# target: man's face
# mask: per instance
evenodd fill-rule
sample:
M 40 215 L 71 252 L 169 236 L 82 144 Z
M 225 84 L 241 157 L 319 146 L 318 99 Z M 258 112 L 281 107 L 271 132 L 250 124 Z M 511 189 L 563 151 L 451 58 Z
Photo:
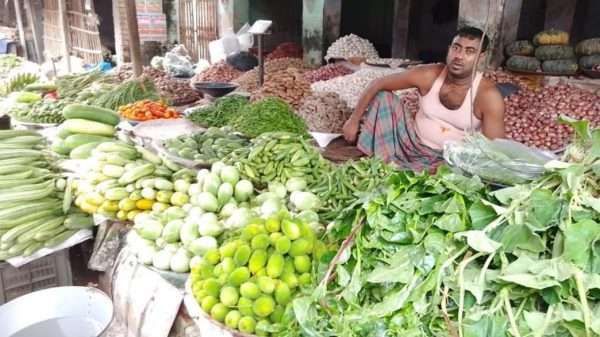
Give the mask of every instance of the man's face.
M 448 71 L 453 75 L 460 77 L 465 77 L 470 76 L 477 60 L 477 53 L 481 39 L 456 36 L 453 40 L 448 51 L 446 63 L 448 67 Z

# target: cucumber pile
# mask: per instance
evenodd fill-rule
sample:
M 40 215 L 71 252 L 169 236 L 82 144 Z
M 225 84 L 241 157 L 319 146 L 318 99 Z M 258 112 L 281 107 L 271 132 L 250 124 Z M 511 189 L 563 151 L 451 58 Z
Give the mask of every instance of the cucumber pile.
M 84 144 L 74 149 L 71 155 L 83 146 L 92 144 L 91 159 L 94 163 L 94 169 L 81 179 L 76 181 L 77 195 L 74 203 L 85 212 L 90 214 L 97 213 L 113 219 L 126 220 L 133 220 L 137 214 L 153 210 L 160 212 L 165 210 L 171 206 L 182 206 L 188 201 L 186 193 L 174 191 L 174 183 L 180 180 L 190 183 L 195 175 L 194 171 L 183 169 L 168 160 L 164 160 L 140 146 L 133 146 L 122 141 L 116 141 Z
M 66 120 L 60 125 L 58 134 L 59 140 L 52 145 L 52 150 L 60 155 L 68 156 L 72 159 L 85 159 L 89 158 L 93 149 L 99 144 L 105 142 L 112 141 L 115 133 L 115 127 L 120 121 L 120 117 L 112 110 L 91 106 L 79 104 L 70 104 L 63 109 L 62 113 Z
M 23 130 L 1 130 L 0 135 L 0 261 L 17 256 L 29 256 L 45 247 L 53 247 L 60 244 L 72 236 L 80 229 L 92 227 L 93 223 L 91 217 L 71 208 L 70 188 L 64 179 L 59 178 L 52 169 L 50 159 L 46 157 L 44 137 L 33 131 Z

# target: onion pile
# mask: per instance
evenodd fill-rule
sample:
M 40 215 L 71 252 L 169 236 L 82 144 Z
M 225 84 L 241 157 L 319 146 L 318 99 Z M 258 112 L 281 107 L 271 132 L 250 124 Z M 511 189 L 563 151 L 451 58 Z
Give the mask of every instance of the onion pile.
M 301 107 L 296 113 L 303 118 L 306 123 L 309 130 L 312 131 L 330 133 L 342 133 L 342 129 L 345 122 L 350 116 L 352 111 L 340 98 L 337 93 L 315 93 L 306 97 L 303 102 Z
M 228 64 L 224 61 L 219 62 L 214 64 L 205 70 L 196 75 L 192 78 L 192 82 L 229 82 L 235 79 L 244 73 L 236 69 L 232 66 Z
M 558 124 L 557 119 L 561 114 L 577 119 L 587 119 L 596 127 L 600 126 L 600 96 L 585 90 L 571 86 L 563 85 L 557 86 L 550 86 L 535 90 L 523 88 L 517 93 L 505 99 L 505 128 L 507 137 L 530 146 L 550 150 L 561 150 L 570 140 L 573 132 L 569 126 Z
M 353 72 L 352 70 L 344 66 L 337 64 L 329 64 L 319 68 L 315 70 L 309 71 L 305 73 L 305 77 L 310 83 L 314 83 L 320 81 L 325 81 L 341 76 L 352 74 Z
M 292 42 L 284 42 L 279 45 L 270 53 L 266 57 L 267 60 L 271 60 L 281 58 L 303 58 L 303 50 L 301 46 L 296 43 Z
M 296 68 L 288 68 L 286 69 L 265 75 L 265 81 L 263 86 L 252 95 L 252 100 L 257 101 L 269 97 L 279 97 L 291 105 L 295 110 L 299 109 L 304 98 L 310 94 L 310 83 L 304 79 L 304 73 Z
M 268 74 L 277 72 L 288 68 L 292 68 L 303 69 L 304 65 L 302 59 L 294 58 L 280 58 L 278 59 L 270 60 L 264 63 L 265 71 L 265 78 L 267 74 Z M 239 85 L 241 89 L 250 92 L 255 92 L 258 88 L 258 67 L 257 67 L 243 74 L 233 81 Z

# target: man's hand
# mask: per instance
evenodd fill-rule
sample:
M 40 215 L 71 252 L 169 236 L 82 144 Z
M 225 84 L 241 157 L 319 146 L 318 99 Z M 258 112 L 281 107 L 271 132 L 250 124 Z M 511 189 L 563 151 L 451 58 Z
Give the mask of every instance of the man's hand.
M 356 118 L 353 114 L 346 122 L 343 127 L 343 134 L 345 139 L 348 143 L 353 144 L 356 142 L 359 130 L 360 123 L 360 119 Z

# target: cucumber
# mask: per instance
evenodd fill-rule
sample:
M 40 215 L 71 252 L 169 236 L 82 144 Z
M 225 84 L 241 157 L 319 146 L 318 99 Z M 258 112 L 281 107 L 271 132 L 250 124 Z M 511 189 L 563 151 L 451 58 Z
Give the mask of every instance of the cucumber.
M 89 143 L 81 145 L 73 149 L 70 154 L 70 158 L 73 159 L 88 159 L 91 155 L 92 150 L 96 148 L 100 143 L 96 142 L 92 142 L 94 143 Z
M 25 86 L 24 91 L 35 92 L 43 92 L 41 93 L 52 92 L 58 90 L 57 86 L 53 83 L 35 83 Z
M 30 242 L 34 240 L 36 234 L 42 231 L 52 230 L 56 228 L 61 227 L 65 219 L 66 218 L 61 216 L 47 221 L 41 225 L 37 227 L 33 228 L 22 234 L 17 238 L 17 243 L 21 243 Z
M 63 232 L 60 234 L 45 242 L 44 246 L 47 247 L 53 247 L 58 245 L 62 243 L 78 232 L 80 230 L 70 230 Z
M 73 134 L 64 139 L 63 145 L 71 150 L 72 150 L 82 145 L 95 142 L 98 143 L 112 140 L 112 138 L 102 136 L 85 134 Z
M 64 227 L 70 230 L 81 229 L 85 229 L 93 227 L 95 225 L 92 217 L 88 215 L 82 214 L 71 214 L 64 220 Z
M 74 134 L 65 129 L 66 128 L 59 127 L 59 132 L 58 130 L 57 136 L 61 139 L 65 139 L 69 136 Z
M 84 119 L 68 119 L 61 125 L 68 131 L 74 133 L 79 133 L 96 135 L 105 136 L 113 136 L 115 132 L 114 126 L 103 123 L 88 120 Z
M 40 136 L 38 135 L 40 134 L 35 131 L 29 130 L 0 130 L 0 140 L 5 139 L 16 137 L 25 136 Z
M 0 221 L 0 229 L 9 229 L 17 226 L 21 224 L 47 217 L 54 215 L 60 215 L 60 208 L 51 208 L 42 211 L 30 213 L 30 214 L 14 219 L 4 221 Z
M 49 221 L 55 218 L 55 216 L 49 216 L 22 224 L 11 229 L 5 234 L 0 239 L 2 243 L 10 243 L 16 241 L 18 237 L 32 229 L 36 229 L 40 226 Z
M 63 109 L 63 114 L 66 119 L 83 119 L 102 123 L 110 125 L 115 126 L 120 122 L 120 117 L 113 110 L 92 106 L 81 104 L 70 104 Z
M 31 242 L 23 252 L 21 256 L 28 257 L 32 255 L 43 247 L 43 242 Z
M 37 241 L 43 242 L 53 238 L 66 231 L 68 230 L 63 226 L 59 226 L 59 227 L 52 229 L 38 232 L 33 238 Z

